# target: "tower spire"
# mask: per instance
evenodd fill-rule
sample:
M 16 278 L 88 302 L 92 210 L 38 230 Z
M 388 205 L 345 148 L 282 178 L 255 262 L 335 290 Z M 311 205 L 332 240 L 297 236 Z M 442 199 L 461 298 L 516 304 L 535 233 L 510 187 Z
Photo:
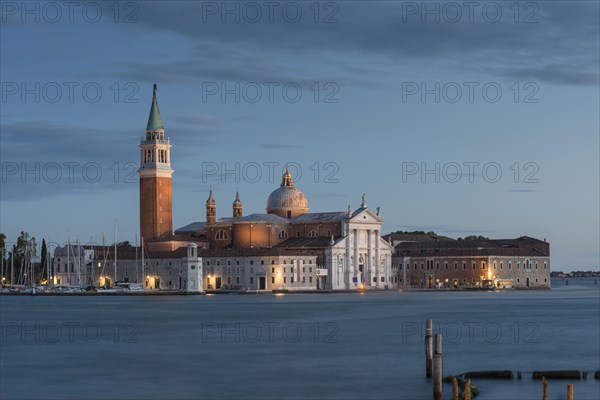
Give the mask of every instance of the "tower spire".
M 153 97 L 149 117 L 147 126 L 146 131 L 155 131 L 164 130 L 164 128 L 161 117 L 158 105 L 156 93 L 157 91 L 157 86 L 155 83 L 153 86 Z

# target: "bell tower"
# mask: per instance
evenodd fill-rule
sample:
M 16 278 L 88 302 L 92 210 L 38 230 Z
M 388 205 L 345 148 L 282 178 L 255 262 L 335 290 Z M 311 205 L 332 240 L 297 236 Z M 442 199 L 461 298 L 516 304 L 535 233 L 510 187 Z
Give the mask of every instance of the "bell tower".
M 206 225 L 211 225 L 216 223 L 216 202 L 213 196 L 212 189 L 211 189 L 209 193 L 209 197 L 206 202 Z
M 140 235 L 145 241 L 170 237 L 172 233 L 172 171 L 170 161 L 170 139 L 165 137 L 164 128 L 160 114 L 156 95 L 157 87 L 154 83 L 152 102 L 147 127 L 140 144 L 140 168 L 138 172 L 140 179 Z
M 233 216 L 234 218 L 241 217 L 242 217 L 243 211 L 242 213 L 243 207 L 243 205 L 241 201 L 239 196 L 239 192 L 236 192 L 236 196 L 232 206 Z

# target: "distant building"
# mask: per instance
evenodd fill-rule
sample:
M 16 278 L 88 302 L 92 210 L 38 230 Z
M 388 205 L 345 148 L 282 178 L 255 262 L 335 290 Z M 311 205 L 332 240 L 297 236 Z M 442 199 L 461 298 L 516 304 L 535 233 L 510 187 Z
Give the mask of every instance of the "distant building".
M 428 235 L 408 235 L 396 234 L 393 239 L 398 243 L 395 247 L 392 264 L 397 272 L 400 287 L 418 287 L 431 288 L 435 287 L 474 288 L 488 286 L 522 288 L 550 288 L 550 254 L 549 243 L 525 236 L 513 239 L 456 240 Z

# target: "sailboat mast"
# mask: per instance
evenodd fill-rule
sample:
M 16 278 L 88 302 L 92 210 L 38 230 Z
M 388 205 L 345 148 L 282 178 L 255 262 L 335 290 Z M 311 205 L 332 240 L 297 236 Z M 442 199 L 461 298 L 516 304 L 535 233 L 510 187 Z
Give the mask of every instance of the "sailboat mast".
M 139 282 L 139 269 L 138 250 L 138 244 L 137 233 L 135 236 L 135 245 L 136 263 L 136 282 L 140 283 Z
M 13 250 L 11 253 L 11 286 L 15 285 L 14 284 L 14 248 L 13 246 Z
M 68 285 L 71 286 L 70 267 L 70 235 L 68 231 L 67 255 L 67 279 Z
M 143 287 L 145 287 L 145 271 L 144 252 L 144 244 L 143 235 L 141 238 L 141 252 L 142 270 L 142 275 Z
M 82 288 L 81 287 L 81 248 L 78 238 L 77 240 L 77 246 L 78 250 L 77 261 L 77 271 L 78 287 Z
M 117 226 L 115 223 L 114 230 L 114 280 L 116 286 L 117 278 Z

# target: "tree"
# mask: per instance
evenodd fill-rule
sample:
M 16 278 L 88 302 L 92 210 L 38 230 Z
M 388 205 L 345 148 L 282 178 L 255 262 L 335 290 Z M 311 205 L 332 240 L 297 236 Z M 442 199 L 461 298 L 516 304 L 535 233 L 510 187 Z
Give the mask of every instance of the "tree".
M 471 236 L 467 236 L 462 240 L 491 240 L 487 237 L 478 235 L 469 235 Z
M 41 253 L 40 266 L 40 270 L 38 273 L 43 280 L 43 276 L 41 276 L 46 266 L 47 254 L 47 249 L 45 239 L 42 240 Z

